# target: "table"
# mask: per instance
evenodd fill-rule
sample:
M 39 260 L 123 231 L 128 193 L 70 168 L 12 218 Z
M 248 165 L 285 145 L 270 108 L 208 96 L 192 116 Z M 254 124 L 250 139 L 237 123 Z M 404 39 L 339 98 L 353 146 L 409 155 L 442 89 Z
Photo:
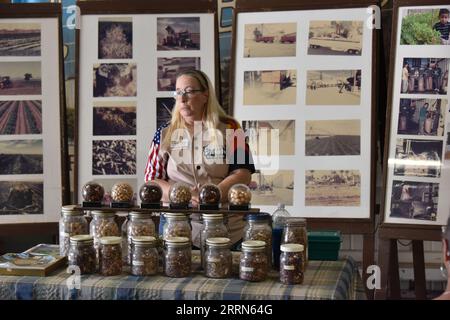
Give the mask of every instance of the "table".
M 206 277 L 199 271 L 199 253 L 193 253 L 193 273 L 191 277 L 181 278 L 170 278 L 160 275 L 149 277 L 141 277 L 129 275 L 125 271 L 121 276 L 104 277 L 97 275 L 81 275 L 81 290 L 69 289 L 66 283 L 71 274 L 66 273 L 65 268 L 57 270 L 51 275 L 47 277 L 17 276 L 0 276 L 0 299 L 8 300 L 25 299 L 54 300 L 70 300 L 74 299 L 87 300 L 156 300 L 160 299 L 167 300 L 290 300 L 316 299 L 337 300 L 345 299 L 356 300 L 366 299 L 364 288 L 355 262 L 350 256 L 338 261 L 309 261 L 303 285 L 283 285 L 278 280 L 278 275 L 277 271 L 271 271 L 267 280 L 262 282 L 249 282 L 238 279 L 237 275 L 229 279 L 210 279 Z M 238 268 L 238 252 L 233 252 L 233 263 L 234 273 Z

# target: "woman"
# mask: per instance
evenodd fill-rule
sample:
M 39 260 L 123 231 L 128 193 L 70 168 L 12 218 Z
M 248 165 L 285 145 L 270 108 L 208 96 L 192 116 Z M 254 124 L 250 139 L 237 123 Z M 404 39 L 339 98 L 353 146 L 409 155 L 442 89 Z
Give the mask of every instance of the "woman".
M 447 278 L 447 285 L 445 290 L 441 295 L 434 299 L 437 300 L 450 300 L 450 216 L 447 221 L 447 224 L 445 230 L 442 235 L 442 257 L 444 265 L 446 270 Z
M 249 184 L 251 180 L 251 175 L 255 170 L 248 147 L 243 137 L 243 143 L 234 143 L 226 137 L 226 131 L 240 129 L 238 122 L 227 115 L 218 103 L 212 84 L 204 72 L 196 70 L 188 70 L 178 75 L 176 81 L 176 90 L 174 94 L 176 101 L 173 111 L 171 122 L 158 128 L 151 147 L 145 172 L 145 181 L 153 180 L 159 184 L 163 191 L 163 202 L 167 203 L 170 186 L 177 182 L 182 182 L 188 184 L 192 191 L 191 206 L 198 206 L 199 201 L 198 194 L 199 188 L 206 183 L 214 183 L 220 188 L 222 195 L 222 202 L 226 202 L 228 191 L 232 185 L 240 183 Z M 231 214 L 228 218 L 229 230 L 231 240 L 234 244 L 242 238 L 244 225 L 241 215 Z M 193 214 L 191 218 L 193 244 L 200 248 L 200 234 L 202 226 L 198 214 Z M 165 219 L 161 219 L 160 228 L 160 233 Z M 227 163 L 226 158 L 234 160 L 231 164 Z M 246 160 L 240 163 L 236 160 Z

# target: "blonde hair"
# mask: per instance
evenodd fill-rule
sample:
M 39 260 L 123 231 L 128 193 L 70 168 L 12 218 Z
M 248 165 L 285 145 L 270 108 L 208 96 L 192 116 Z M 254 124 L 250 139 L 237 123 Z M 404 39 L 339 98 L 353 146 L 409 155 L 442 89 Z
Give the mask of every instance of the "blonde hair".
M 177 79 L 182 76 L 187 76 L 196 79 L 200 85 L 200 89 L 208 92 L 208 99 L 202 118 L 208 131 L 212 133 L 212 143 L 215 144 L 218 142 L 218 138 L 216 134 L 216 130 L 219 126 L 221 120 L 228 119 L 233 119 L 227 115 L 219 103 L 216 96 L 214 88 L 210 80 L 206 74 L 199 70 L 189 70 L 181 72 L 177 75 Z M 167 133 L 164 138 L 162 144 L 169 146 L 172 136 L 176 131 L 178 129 L 187 129 L 187 126 L 183 118 L 180 113 L 178 104 L 180 103 L 177 99 L 173 110 L 170 124 L 167 129 Z M 178 140 L 179 136 L 175 139 Z

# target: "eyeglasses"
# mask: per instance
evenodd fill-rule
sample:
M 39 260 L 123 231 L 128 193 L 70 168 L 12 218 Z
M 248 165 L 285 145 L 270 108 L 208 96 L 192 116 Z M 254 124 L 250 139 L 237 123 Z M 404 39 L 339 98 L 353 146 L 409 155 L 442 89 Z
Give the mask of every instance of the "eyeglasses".
M 185 96 L 188 98 L 189 98 L 193 97 L 196 92 L 202 92 L 205 90 L 197 89 L 184 90 L 186 89 L 182 90 L 178 90 L 173 92 L 173 95 L 175 99 L 179 97 Z

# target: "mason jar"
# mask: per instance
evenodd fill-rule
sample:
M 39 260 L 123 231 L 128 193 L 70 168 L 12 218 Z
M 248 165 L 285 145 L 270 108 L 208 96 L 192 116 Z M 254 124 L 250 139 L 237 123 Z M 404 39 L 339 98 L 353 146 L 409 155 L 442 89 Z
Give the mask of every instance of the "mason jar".
M 165 241 L 165 251 L 164 268 L 164 272 L 166 276 L 176 278 L 189 276 L 191 272 L 191 261 L 192 257 L 191 250 L 191 242 L 189 238 L 185 237 L 168 237 Z
M 83 235 L 77 235 L 70 237 L 70 248 L 68 254 L 68 266 L 78 266 L 80 270 L 80 274 L 92 274 L 96 272 L 96 253 L 93 244 L 93 237 L 84 233 Z
M 223 237 L 216 237 L 214 238 L 207 238 L 206 243 L 207 249 L 205 255 L 205 276 L 212 278 L 226 278 L 231 276 L 232 270 L 232 254 L 230 248 L 231 242 L 229 238 Z
M 117 236 L 112 236 L 110 237 L 104 237 L 100 238 L 99 259 L 99 273 L 104 276 L 109 276 L 120 275 L 122 272 L 122 261 L 121 242 L 121 238 Z
M 166 220 L 163 229 L 163 239 L 165 240 L 169 237 L 187 237 L 192 242 L 192 232 L 187 215 L 183 213 L 163 213 Z
M 281 252 L 280 259 L 280 281 L 281 283 L 290 285 L 295 284 L 302 284 L 304 277 L 304 269 L 303 256 L 304 246 L 300 244 L 283 244 L 280 248 Z
M 267 262 L 270 269 L 272 262 L 272 232 L 271 215 L 267 213 L 260 213 L 258 214 L 251 214 L 247 215 L 247 223 L 244 230 L 244 234 L 243 241 L 252 240 L 264 241 L 266 245 Z
M 129 213 L 128 217 L 127 228 L 127 233 L 125 246 L 123 246 L 123 254 L 126 259 L 124 257 L 124 261 L 127 265 L 131 263 L 131 238 L 141 236 L 149 236 L 156 237 L 155 225 L 152 219 L 151 214 L 147 213 L 133 211 Z
M 120 237 L 120 232 L 117 224 L 115 220 L 116 214 L 111 211 L 105 211 L 95 210 L 91 212 L 92 220 L 90 224 L 90 235 L 92 235 L 94 239 L 94 246 L 97 251 L 97 256 L 100 243 L 100 238 L 113 236 L 116 237 Z
M 152 236 L 138 236 L 131 238 L 131 274 L 139 276 L 145 276 L 154 275 L 158 273 L 159 260 L 159 256 L 156 247 L 156 238 Z
M 228 238 L 228 230 L 224 223 L 224 219 L 223 214 L 202 214 L 203 225 L 200 236 L 200 240 L 201 246 L 200 245 L 201 255 L 201 264 L 204 269 L 205 267 L 205 262 L 206 242 L 208 238 L 214 238 L 219 237 Z
M 267 278 L 268 270 L 268 266 L 266 249 L 266 245 L 264 241 L 250 240 L 242 242 L 242 248 L 240 258 L 239 275 L 240 279 L 248 281 L 263 281 Z
M 308 252 L 307 254 L 308 246 L 307 224 L 305 218 L 292 217 L 288 217 L 285 221 L 285 225 L 283 229 L 282 238 L 281 244 L 293 243 L 300 244 L 304 246 L 303 255 L 303 265 L 304 265 L 303 269 L 304 271 L 308 263 Z
M 88 234 L 88 225 L 87 221 L 83 215 L 83 211 L 77 210 L 75 205 L 68 205 L 62 207 L 61 212 L 61 217 L 59 221 L 59 238 L 60 256 L 67 256 L 69 251 L 70 243 L 70 237 L 75 235 Z

